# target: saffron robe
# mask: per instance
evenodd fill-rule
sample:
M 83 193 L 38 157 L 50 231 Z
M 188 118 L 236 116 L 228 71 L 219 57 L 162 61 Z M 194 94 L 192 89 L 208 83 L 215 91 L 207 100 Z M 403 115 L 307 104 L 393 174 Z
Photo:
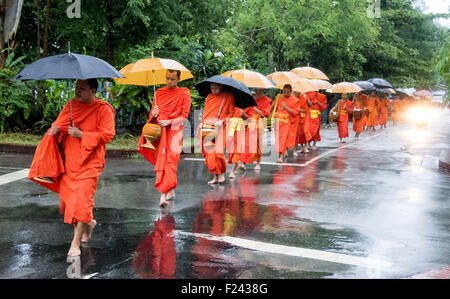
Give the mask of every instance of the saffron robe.
M 264 124 L 263 119 L 260 114 L 256 113 L 252 106 L 244 110 L 244 112 L 249 118 L 247 122 L 245 138 L 245 153 L 241 154 L 241 162 L 248 164 L 260 161 L 262 156 L 262 145 L 264 130 Z M 264 96 L 254 100 L 257 104 L 256 108 L 260 110 L 267 119 L 270 115 L 270 112 L 272 101 L 269 97 Z
M 337 126 L 339 138 L 344 138 L 349 137 L 348 129 L 348 125 L 349 113 L 352 113 L 353 109 L 353 103 L 349 100 L 341 100 L 340 104 L 338 126 Z M 343 108 L 346 107 L 351 111 L 349 112 L 348 112 Z
M 319 93 L 312 91 L 314 92 L 307 92 L 306 95 L 311 101 L 314 105 L 309 107 L 310 120 L 306 127 L 307 132 L 306 135 L 308 142 L 313 141 L 321 141 L 320 131 L 321 121 L 321 114 L 326 108 L 327 104 L 327 100 L 324 94 Z M 321 109 L 317 102 L 320 102 L 322 105 Z
M 74 99 L 67 103 L 52 126 L 60 129 L 58 135 L 49 135 L 50 128 L 36 149 L 28 177 L 31 180 L 60 195 L 60 213 L 64 215 L 64 222 L 75 226 L 78 221 L 89 223 L 93 218 L 94 197 L 97 187 L 97 181 L 105 165 L 106 144 L 112 141 L 115 133 L 114 108 L 106 102 L 95 99 L 92 103 L 86 104 Z M 74 138 L 67 133 L 70 126 L 70 102 L 72 103 L 72 113 L 73 125 L 83 132 L 82 138 Z M 35 177 L 50 177 L 55 181 L 54 185 L 33 180 Z
M 156 152 L 141 146 L 147 142 L 142 134 L 138 145 L 138 150 L 141 155 L 154 166 L 154 170 L 156 174 L 155 188 L 163 194 L 166 194 L 177 186 L 177 169 L 182 148 L 183 121 L 188 118 L 191 105 L 191 101 L 189 89 L 178 87 L 171 89 L 166 86 L 157 90 L 153 101 L 153 105 L 147 123 L 157 123 L 161 120 L 170 120 L 170 125 L 161 128 L 161 136 L 158 140 L 153 142 Z M 155 101 L 156 96 L 156 104 L 159 110 L 158 118 L 154 119 L 153 114 Z
M 291 123 L 295 125 L 296 121 L 296 117 L 299 113 L 299 108 L 298 104 L 299 100 L 295 97 L 291 95 L 287 98 L 280 96 L 277 108 L 277 112 L 275 115 L 276 120 L 275 141 L 275 151 L 281 154 L 285 154 L 288 147 L 288 143 L 289 131 L 291 128 Z M 293 114 L 290 114 L 286 109 L 282 108 L 284 102 L 287 106 L 292 110 Z
M 379 97 L 377 96 L 373 97 L 369 96 L 367 102 L 367 109 L 369 110 L 369 114 L 367 118 L 366 126 L 369 127 L 373 127 L 378 125 L 378 115 Z
M 386 98 L 384 98 L 380 100 L 379 105 L 380 103 L 380 107 L 379 124 L 381 125 L 385 125 L 387 124 L 388 116 L 388 111 L 390 104 L 390 100 Z
M 221 92 L 219 95 L 209 94 L 206 99 L 202 117 L 202 124 L 213 125 L 218 119 L 224 121 L 222 126 L 218 128 L 218 136 L 215 140 L 215 147 L 205 148 L 203 145 L 203 141 L 200 132 L 201 127 L 198 128 L 197 132 L 197 136 L 200 140 L 200 143 L 202 147 L 202 154 L 205 158 L 205 164 L 208 168 L 210 173 L 217 174 L 225 174 L 227 167 L 227 162 L 224 153 L 226 145 L 226 136 L 228 119 L 232 118 L 235 111 L 234 100 L 234 96 L 228 92 L 227 93 Z M 222 103 L 223 100 L 224 102 L 219 116 L 219 111 Z
M 307 140 L 305 131 L 305 127 L 309 127 L 306 124 L 310 122 L 311 118 L 310 119 L 309 107 L 307 103 L 307 99 L 306 95 L 302 94 L 299 98 L 299 108 L 306 112 L 300 112 L 298 118 L 299 116 L 299 122 L 296 139 L 296 144 L 302 144 L 302 145 L 307 143 Z
M 358 133 L 362 132 L 366 123 L 366 116 L 364 112 L 364 108 L 365 98 L 363 94 L 363 96 L 355 95 L 354 100 L 354 109 L 359 109 L 363 111 L 362 116 L 359 120 L 356 120 L 355 116 L 353 116 L 353 128 L 354 132 Z

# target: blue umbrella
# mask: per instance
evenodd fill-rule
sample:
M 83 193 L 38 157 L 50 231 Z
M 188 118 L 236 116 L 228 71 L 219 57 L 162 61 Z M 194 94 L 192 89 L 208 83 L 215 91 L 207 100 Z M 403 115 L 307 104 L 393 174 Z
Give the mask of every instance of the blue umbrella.
M 225 77 L 220 75 L 216 75 L 195 84 L 194 86 L 202 97 L 207 97 L 208 94 L 211 93 L 210 88 L 210 83 L 215 83 L 220 84 L 224 86 L 224 91 L 232 93 L 234 97 L 235 106 L 243 109 L 257 105 L 254 98 L 246 85 L 230 77 Z
M 101 59 L 91 56 L 72 53 L 69 53 L 42 58 L 30 64 L 17 75 L 14 79 L 23 81 L 28 80 L 59 79 L 81 79 L 83 80 L 95 78 L 123 78 L 123 75 L 108 63 Z
M 376 86 L 372 83 L 368 81 L 354 81 L 356 82 L 352 82 L 357 85 L 365 91 L 369 91 L 376 90 Z

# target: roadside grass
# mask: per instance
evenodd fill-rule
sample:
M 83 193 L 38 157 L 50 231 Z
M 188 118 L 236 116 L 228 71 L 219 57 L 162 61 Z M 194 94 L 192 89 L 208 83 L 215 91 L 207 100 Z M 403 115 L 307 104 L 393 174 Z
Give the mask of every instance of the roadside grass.
M 37 146 L 44 136 L 40 135 L 36 135 L 21 133 L 0 133 L 0 143 L 3 144 L 24 145 L 28 145 Z M 140 137 L 141 136 L 123 135 L 120 136 L 116 135 L 111 143 L 107 144 L 107 149 L 113 149 L 117 150 L 126 149 L 128 150 L 133 149 L 137 150 Z M 183 138 L 183 147 L 190 146 L 194 144 L 194 138 L 193 137 L 189 138 Z

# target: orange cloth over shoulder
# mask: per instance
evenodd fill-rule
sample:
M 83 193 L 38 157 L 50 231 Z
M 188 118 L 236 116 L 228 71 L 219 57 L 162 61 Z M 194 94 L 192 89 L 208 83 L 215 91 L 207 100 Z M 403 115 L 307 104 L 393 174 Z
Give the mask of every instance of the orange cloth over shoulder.
M 138 146 L 138 152 L 142 155 L 151 163 L 155 165 L 154 170 L 157 176 L 154 187 L 164 194 L 166 194 L 177 186 L 177 176 L 176 174 L 182 146 L 183 130 L 183 121 L 188 118 L 191 105 L 191 99 L 189 89 L 178 87 L 171 89 L 166 86 L 157 90 L 155 95 L 159 113 L 158 117 L 155 120 L 153 116 L 154 104 L 150 112 L 148 123 L 152 122 L 156 123 L 161 120 L 171 120 L 171 125 L 162 128 L 160 139 L 152 144 L 156 147 L 156 151 L 141 147 L 145 143 L 145 139 L 142 134 Z M 154 97 L 153 103 L 156 102 Z
M 52 126 L 60 127 L 60 133 L 57 137 L 47 133 L 36 149 L 28 178 L 52 191 L 60 194 L 60 210 L 64 215 L 64 222 L 74 224 L 77 220 L 88 224 L 92 219 L 92 211 L 94 195 L 97 187 L 97 181 L 105 165 L 106 144 L 112 140 L 115 134 L 114 109 L 108 103 L 95 99 L 93 103 L 85 104 L 72 99 L 72 114 L 74 126 L 79 128 L 83 133 L 82 139 L 72 137 L 67 133 L 70 125 L 70 102 L 67 103 Z M 55 180 L 56 184 L 49 184 L 36 181 L 33 177 L 50 177 Z
M 205 157 L 205 164 L 208 168 L 210 173 L 217 174 L 222 174 L 226 172 L 227 164 L 224 154 L 226 143 L 227 123 L 226 119 L 232 118 L 235 112 L 234 100 L 234 96 L 230 93 L 221 92 L 220 94 L 216 95 L 210 93 L 206 99 L 203 111 L 202 120 L 202 124 L 214 125 L 217 119 L 224 121 L 222 126 L 218 128 L 218 136 L 215 140 L 215 146 L 208 149 L 203 147 L 203 142 L 199 133 L 200 127 L 196 134 L 201 141 L 202 147 L 202 153 Z M 222 106 L 222 110 L 220 110 L 221 104 Z

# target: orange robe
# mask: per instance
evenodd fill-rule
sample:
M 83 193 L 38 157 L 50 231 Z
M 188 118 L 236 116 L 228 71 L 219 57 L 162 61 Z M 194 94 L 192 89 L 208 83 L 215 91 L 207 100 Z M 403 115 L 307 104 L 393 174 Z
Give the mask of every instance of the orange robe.
M 285 154 L 288 147 L 289 130 L 291 129 L 291 123 L 295 124 L 296 120 L 295 118 L 299 112 L 298 103 L 298 99 L 292 95 L 286 98 L 282 95 L 278 101 L 277 112 L 275 115 L 276 120 L 275 139 L 275 151 L 281 154 Z M 292 111 L 294 114 L 290 114 L 286 109 L 282 108 L 284 102 Z
M 393 122 L 398 122 L 400 119 L 400 114 L 402 109 L 402 105 L 401 100 L 394 100 L 392 103 L 392 112 L 391 117 Z
M 281 154 L 285 154 L 287 149 L 289 145 L 289 130 L 291 130 L 292 126 L 296 124 L 296 117 L 299 113 L 299 100 L 292 95 L 287 98 L 283 96 L 280 97 L 277 108 L 277 112 L 275 115 L 276 120 L 275 141 L 275 151 Z M 292 110 L 293 114 L 290 114 L 286 109 L 282 108 L 283 102 Z M 294 139 L 295 141 L 295 134 Z
M 241 155 L 241 162 L 250 164 L 260 161 L 262 156 L 262 145 L 264 130 L 264 123 L 260 115 L 254 111 L 253 107 L 250 107 L 244 110 L 244 112 L 249 118 L 245 136 L 246 139 L 245 144 L 245 153 Z M 260 110 L 264 115 L 267 119 L 270 115 L 270 111 L 272 100 L 266 96 L 262 97 L 254 100 L 257 104 L 256 108 Z
M 343 101 L 340 103 L 339 118 L 337 127 L 338 131 L 339 138 L 344 138 L 349 137 L 348 129 L 348 125 L 349 113 L 344 109 L 345 105 L 350 111 L 351 114 L 353 110 L 353 103 L 349 100 L 345 100 L 347 101 Z
M 378 125 L 378 111 L 377 111 L 379 104 L 379 97 L 377 96 L 373 97 L 369 96 L 367 102 L 367 107 L 369 111 L 369 116 L 368 114 L 366 125 L 368 127 L 373 127 Z
M 380 108 L 379 125 L 385 125 L 387 124 L 388 116 L 388 111 L 390 104 L 390 100 L 386 98 L 382 99 L 381 99 L 379 103 Z
M 309 107 L 307 103 L 307 98 L 306 96 L 302 94 L 299 98 L 299 108 L 306 112 L 300 112 L 298 118 L 299 116 L 299 123 L 297 133 L 296 144 L 302 144 L 302 145 L 307 143 L 307 140 L 305 132 L 305 127 L 307 127 L 306 123 L 310 122 L 310 116 Z
M 240 162 L 242 152 L 245 153 L 245 122 L 242 117 L 242 113 L 243 109 L 235 107 L 234 112 L 232 118 L 228 122 L 227 126 L 228 130 L 227 135 L 227 149 L 229 156 L 228 163 L 231 164 Z
M 314 105 L 309 107 L 310 120 L 305 126 L 307 142 L 316 140 L 317 141 L 321 141 L 320 131 L 321 121 L 321 114 L 326 108 L 327 104 L 327 100 L 324 94 L 319 93 L 313 91 L 313 92 L 306 92 L 307 97 L 311 100 Z M 316 103 L 319 102 L 322 104 L 322 108 Z
M 202 153 L 205 158 L 205 164 L 208 168 L 210 173 L 217 174 L 222 174 L 226 172 L 227 164 L 224 153 L 226 144 L 227 122 L 226 120 L 232 117 L 235 111 L 234 100 L 234 96 L 230 93 L 221 92 L 219 95 L 209 94 L 206 99 L 202 117 L 202 124 L 214 125 L 217 119 L 224 121 L 223 126 L 218 128 L 218 136 L 215 140 L 215 146 L 210 148 L 204 148 L 199 126 L 197 136 L 200 139 L 202 147 Z M 222 109 L 218 117 L 223 98 L 224 100 Z
M 70 125 L 70 102 L 67 103 L 52 126 L 60 127 L 60 135 L 52 135 L 46 134 L 36 149 L 28 178 L 37 183 L 60 195 L 60 213 L 64 215 L 64 222 L 75 226 L 78 221 L 89 223 L 93 218 L 94 197 L 97 187 L 97 181 L 105 165 L 106 144 L 112 140 L 115 134 L 114 110 L 111 105 L 96 98 L 94 102 L 87 104 L 81 103 L 74 99 L 72 101 L 72 117 L 74 126 L 79 128 L 83 133 L 82 138 L 74 138 L 67 133 Z M 57 183 L 49 184 L 35 181 L 33 177 L 51 177 Z
M 166 86 L 157 90 L 155 95 L 156 99 L 156 104 L 159 110 L 159 116 L 155 119 L 153 115 L 154 104 L 150 112 L 148 123 L 157 123 L 161 120 L 170 120 L 171 124 L 165 127 L 162 127 L 160 140 L 152 142 L 157 151 L 154 151 L 141 146 L 147 142 L 142 134 L 139 142 L 138 149 L 139 153 L 154 166 L 154 170 L 156 174 L 155 188 L 164 194 L 177 187 L 177 169 L 180 157 L 182 146 L 183 122 L 189 115 L 191 105 L 191 101 L 189 89 L 178 87 L 171 89 Z
M 144 238 L 138 246 L 135 251 L 132 264 L 134 270 L 141 278 L 148 279 L 152 278 L 165 279 L 171 279 L 175 278 L 176 262 L 176 250 L 173 232 L 175 228 L 175 220 L 172 216 L 168 215 L 154 223 L 154 231 Z
M 355 95 L 354 100 L 354 107 L 355 109 L 359 109 L 363 111 L 362 117 L 358 121 L 353 115 L 353 128 L 354 132 L 359 133 L 361 133 L 366 123 L 366 116 L 364 112 L 364 108 L 365 98 L 367 98 L 367 95 L 366 97 L 357 95 Z

